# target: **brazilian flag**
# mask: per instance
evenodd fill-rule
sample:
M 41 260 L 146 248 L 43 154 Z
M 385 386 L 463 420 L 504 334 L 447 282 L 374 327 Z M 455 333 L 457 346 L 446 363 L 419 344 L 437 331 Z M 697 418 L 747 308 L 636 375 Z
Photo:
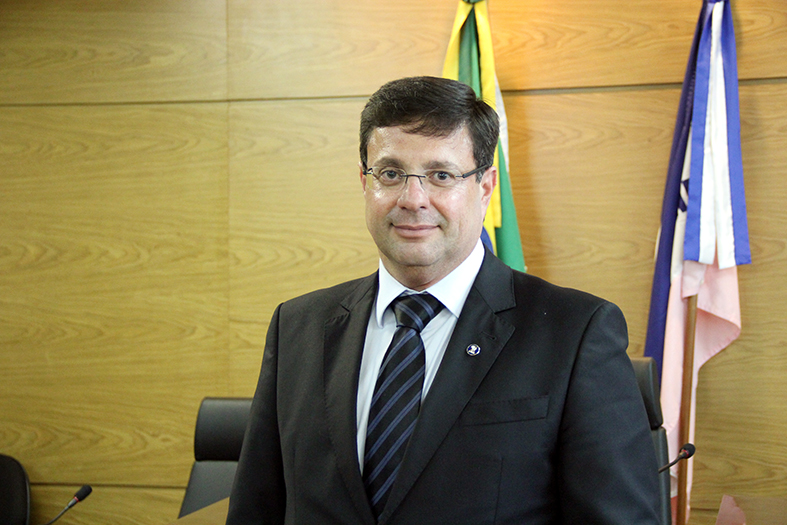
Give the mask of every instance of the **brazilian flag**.
M 486 0 L 460 0 L 443 69 L 443 77 L 461 81 L 472 87 L 478 95 L 497 111 L 501 121 L 500 139 L 495 156 L 495 165 L 498 170 L 498 184 L 493 195 L 485 218 L 483 238 L 486 245 L 504 262 L 515 270 L 526 271 L 507 165 L 507 126 L 502 99 L 496 77 L 490 27 Z

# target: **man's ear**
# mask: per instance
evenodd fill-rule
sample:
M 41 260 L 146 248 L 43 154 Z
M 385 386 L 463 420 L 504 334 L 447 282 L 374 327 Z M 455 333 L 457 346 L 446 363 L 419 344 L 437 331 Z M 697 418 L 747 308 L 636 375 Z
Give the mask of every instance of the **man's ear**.
M 367 176 L 364 172 L 364 168 L 363 163 L 359 161 L 358 166 L 359 166 L 360 180 L 361 181 L 362 189 L 365 193 L 367 187 L 366 184 Z
M 491 166 L 484 174 L 479 184 L 481 188 L 481 198 L 484 209 L 486 209 L 491 199 L 493 193 L 498 181 L 498 174 L 496 166 Z

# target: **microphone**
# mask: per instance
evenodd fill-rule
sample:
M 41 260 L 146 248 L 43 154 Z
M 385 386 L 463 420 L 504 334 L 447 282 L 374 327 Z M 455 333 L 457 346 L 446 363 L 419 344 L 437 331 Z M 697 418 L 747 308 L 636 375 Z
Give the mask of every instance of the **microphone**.
M 75 505 L 86 498 L 90 495 L 92 491 L 92 487 L 89 485 L 83 485 L 76 493 L 69 503 L 66 506 L 57 516 L 50 521 L 44 525 L 50 525 L 56 521 L 67 511 Z
M 683 459 L 687 459 L 693 456 L 696 450 L 695 446 L 690 443 L 684 444 L 675 460 L 661 467 L 658 471 L 658 473 L 661 473 L 677 463 Z

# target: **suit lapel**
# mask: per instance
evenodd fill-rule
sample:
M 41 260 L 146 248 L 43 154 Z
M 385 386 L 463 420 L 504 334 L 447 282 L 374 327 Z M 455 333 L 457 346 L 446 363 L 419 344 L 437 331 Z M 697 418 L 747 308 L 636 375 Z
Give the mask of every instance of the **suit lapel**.
M 357 450 L 357 423 L 356 419 L 357 391 L 360 365 L 368 322 L 377 289 L 377 275 L 375 274 L 360 281 L 360 285 L 341 302 L 337 315 L 326 321 L 324 333 L 324 372 L 325 398 L 330 437 L 337 456 L 338 468 L 350 495 L 364 522 L 374 523 L 374 518 L 366 494 L 359 468 Z
M 381 524 L 387 521 L 412 487 L 462 412 L 513 333 L 515 327 L 497 317 L 497 312 L 515 307 L 512 270 L 487 251 L 484 261 L 459 318 L 434 381 L 423 403 L 417 424 L 385 510 L 380 519 Z M 467 347 L 474 343 L 480 347 L 480 352 L 474 356 L 467 355 Z

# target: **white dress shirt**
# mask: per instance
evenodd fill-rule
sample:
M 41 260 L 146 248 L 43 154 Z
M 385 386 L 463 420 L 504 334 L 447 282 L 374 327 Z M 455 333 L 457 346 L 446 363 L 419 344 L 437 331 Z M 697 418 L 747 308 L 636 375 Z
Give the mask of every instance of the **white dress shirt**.
M 363 469 L 367 422 L 375 385 L 384 356 L 396 329 L 395 315 L 389 305 L 397 297 L 404 292 L 419 293 L 406 287 L 393 278 L 380 261 L 378 274 L 379 288 L 368 324 L 361 363 L 357 397 L 357 441 L 360 468 Z M 440 301 L 445 307 L 421 332 L 425 350 L 425 374 L 422 395 L 422 403 L 427 394 L 436 374 L 457 321 L 473 283 L 480 269 L 484 256 L 484 249 L 480 239 L 472 252 L 462 263 L 444 278 L 424 291 L 428 292 Z

